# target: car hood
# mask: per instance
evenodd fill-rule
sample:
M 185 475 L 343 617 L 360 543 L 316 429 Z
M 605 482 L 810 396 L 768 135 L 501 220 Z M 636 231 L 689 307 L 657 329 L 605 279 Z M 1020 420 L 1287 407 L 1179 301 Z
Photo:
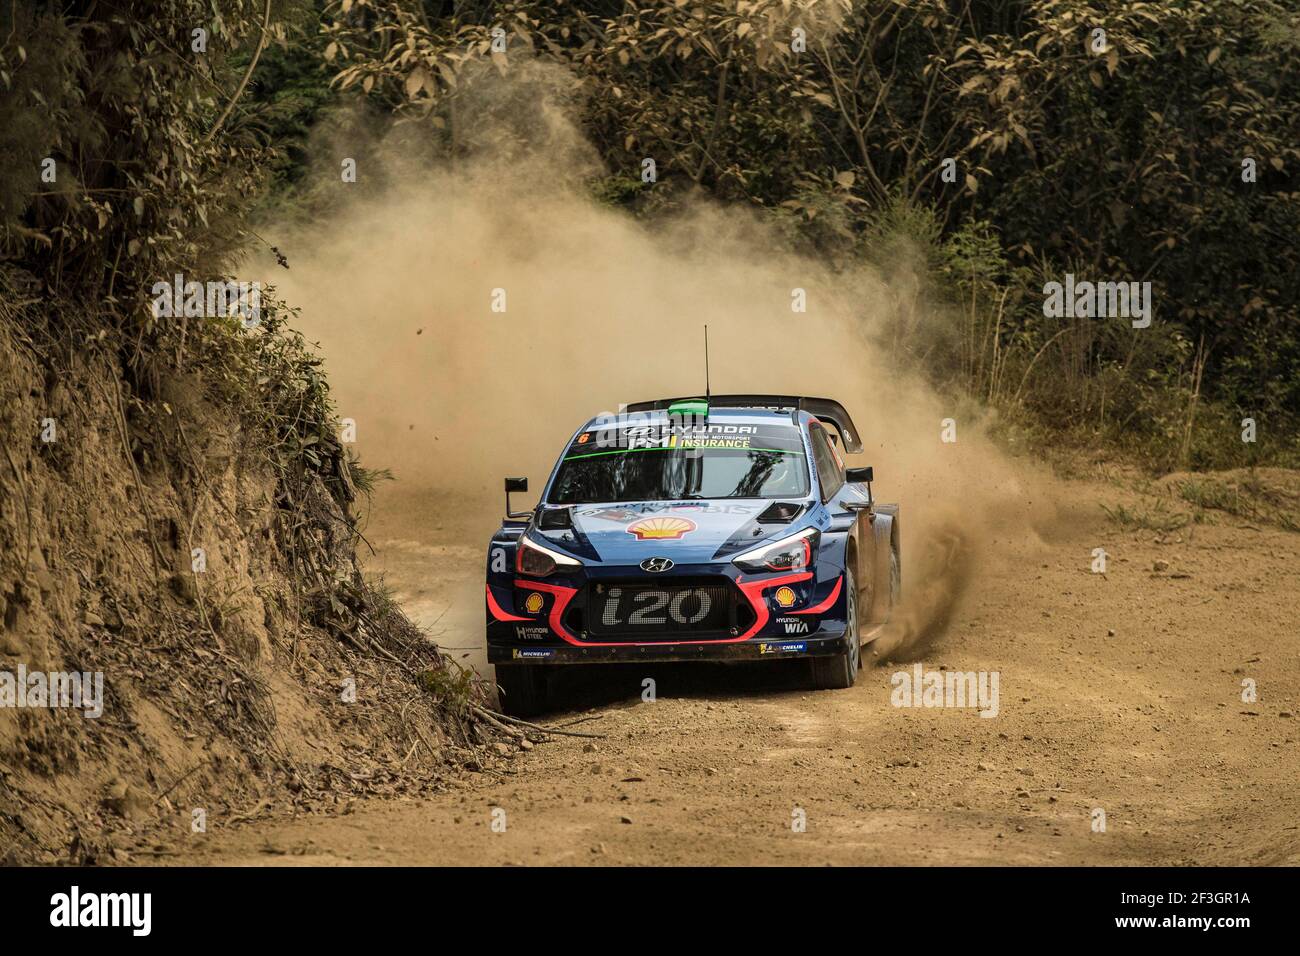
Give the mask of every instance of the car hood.
M 648 557 L 665 557 L 680 565 L 706 563 L 731 557 L 765 540 L 785 534 L 792 523 L 760 523 L 755 519 L 775 502 L 767 499 L 731 499 L 723 500 L 575 505 L 572 510 L 573 531 L 548 531 L 544 537 L 561 548 L 608 565 L 636 565 Z

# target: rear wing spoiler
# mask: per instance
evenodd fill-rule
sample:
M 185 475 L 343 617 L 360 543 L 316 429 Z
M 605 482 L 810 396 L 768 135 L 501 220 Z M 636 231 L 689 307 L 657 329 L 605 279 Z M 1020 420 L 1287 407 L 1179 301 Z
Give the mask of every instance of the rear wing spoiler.
M 630 412 L 642 412 L 664 410 L 682 402 L 695 401 L 706 402 L 711 408 L 749 408 L 791 412 L 806 411 L 817 419 L 831 423 L 841 435 L 845 451 L 859 454 L 863 449 L 860 436 L 846 409 L 839 402 L 824 398 L 758 394 L 734 394 L 730 395 L 713 395 L 706 398 L 695 396 L 655 400 L 630 404 L 625 409 Z

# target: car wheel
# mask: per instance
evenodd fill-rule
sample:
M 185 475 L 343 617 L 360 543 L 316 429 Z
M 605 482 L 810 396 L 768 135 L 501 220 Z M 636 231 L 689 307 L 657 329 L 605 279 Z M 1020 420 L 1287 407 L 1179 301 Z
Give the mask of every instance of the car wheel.
M 528 664 L 497 664 L 496 669 L 496 682 L 499 688 L 500 705 L 502 712 L 512 716 L 523 717 L 535 716 L 546 708 L 548 701 L 548 676 L 542 666 Z
M 858 626 L 857 593 L 852 571 L 846 571 L 844 585 L 847 603 L 848 646 L 839 653 L 832 656 L 811 658 L 813 684 L 816 689 L 841 689 L 849 687 L 855 683 L 858 669 L 861 665 L 861 647 Z

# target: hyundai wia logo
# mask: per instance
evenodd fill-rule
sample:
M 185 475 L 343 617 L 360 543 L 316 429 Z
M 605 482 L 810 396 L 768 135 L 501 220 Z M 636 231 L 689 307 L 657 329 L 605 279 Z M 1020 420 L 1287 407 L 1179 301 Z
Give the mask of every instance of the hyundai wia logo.
M 669 570 L 674 566 L 674 562 L 668 558 L 658 557 L 651 557 L 641 562 L 640 567 L 645 571 L 653 573 L 664 572 Z

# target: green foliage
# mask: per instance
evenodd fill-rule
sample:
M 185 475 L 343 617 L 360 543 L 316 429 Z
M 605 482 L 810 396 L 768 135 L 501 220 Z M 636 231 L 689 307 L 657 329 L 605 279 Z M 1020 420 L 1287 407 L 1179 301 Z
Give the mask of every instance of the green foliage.
M 82 13 L 33 12 L 25 6 L 0 5 L 0 82 L 6 89 L 3 153 L 16 157 L 12 169 L 23 194 L 8 186 L 0 220 L 0 251 L 40 277 L 51 294 L 76 296 L 134 334 L 153 334 L 153 316 L 146 307 L 148 286 L 175 271 L 216 273 L 240 242 L 243 217 L 255 196 L 266 151 L 234 111 L 220 127 L 217 123 L 234 100 L 240 74 L 231 63 L 232 54 L 261 35 L 252 0 L 166 0 L 162 2 L 91 5 Z M 40 161 L 54 160 L 55 182 L 39 181 Z M 206 53 L 193 50 L 194 30 L 206 30 Z
M 338 102 L 338 96 L 328 83 L 332 74 L 322 59 L 323 42 L 319 30 L 319 13 L 314 10 L 304 12 L 300 22 L 293 24 L 289 31 L 290 42 L 268 48 L 261 59 L 248 93 L 248 113 L 264 139 L 276 149 L 271 164 L 272 177 L 269 187 L 275 193 L 298 184 L 310 162 L 308 141 L 313 129 Z
M 1163 499 L 1157 499 L 1153 505 L 1129 507 L 1121 503 L 1112 508 L 1105 505 L 1100 505 L 1103 511 L 1111 521 L 1124 530 L 1151 530 L 1159 532 L 1171 532 L 1185 527 L 1191 520 L 1190 516 L 1181 512 L 1171 512 Z
M 35 197 L 54 192 L 55 186 L 41 184 L 42 163 L 51 153 L 61 127 L 74 125 L 73 115 L 83 97 L 74 80 L 84 68 L 82 52 L 67 24 L 58 19 L 39 21 L 31 10 L 14 6 L 0 11 L 0 30 L 14 38 L 0 47 L 0 168 L 6 172 L 0 183 L 0 225 L 14 242 L 41 240 L 38 232 L 22 224 L 19 218 Z M 64 172 L 65 187 L 71 192 L 76 186 L 71 169 Z
M 257 327 L 243 331 L 234 318 L 224 321 L 204 320 L 204 324 L 195 329 L 191 341 L 209 393 L 220 404 L 239 410 L 243 424 L 262 439 L 267 461 L 283 483 L 298 480 L 303 474 L 316 474 L 333 486 L 337 498 L 346 499 L 342 483 L 345 453 L 337 433 L 338 426 L 321 360 L 289 321 L 297 312 L 276 299 L 274 287 L 263 291 L 261 319 Z
M 1205 342 L 1210 396 L 1241 408 L 1265 408 L 1294 422 L 1300 403 L 1300 354 L 1295 341 L 1296 304 L 1300 296 L 1298 246 L 1281 241 L 1300 227 L 1300 197 L 1293 171 L 1300 162 L 1297 114 L 1300 16 L 1279 4 L 1234 2 L 1139 3 L 1103 13 L 1071 0 L 1032 4 L 1033 17 L 1024 33 L 973 39 L 948 69 L 962 79 L 962 97 L 971 112 L 973 154 L 989 171 L 985 186 L 969 205 L 1019 243 L 1018 254 L 1079 263 L 1081 273 L 1152 279 L 1158 295 L 1157 319 L 1180 329 L 1188 342 Z M 1098 53 L 1084 39 L 1098 25 L 1106 30 L 1106 52 Z M 1245 159 L 1255 160 L 1258 182 L 1241 181 Z

